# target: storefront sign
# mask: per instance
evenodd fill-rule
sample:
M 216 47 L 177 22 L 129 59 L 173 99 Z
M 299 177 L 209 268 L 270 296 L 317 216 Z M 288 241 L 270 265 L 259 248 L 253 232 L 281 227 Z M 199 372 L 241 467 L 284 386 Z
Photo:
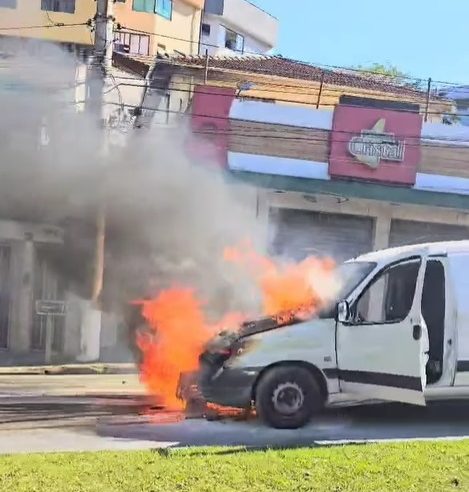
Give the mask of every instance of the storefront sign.
M 413 112 L 348 105 L 340 105 L 335 109 L 331 139 L 331 147 L 329 163 L 329 174 L 333 177 L 349 178 L 381 182 L 393 184 L 403 184 L 412 186 L 415 182 L 417 166 L 420 161 L 420 139 L 422 120 L 421 116 Z
M 186 150 L 191 160 L 201 163 L 208 166 L 214 165 L 222 167 L 227 167 L 227 155 L 230 125 L 229 116 L 231 106 L 235 98 L 235 89 L 204 85 L 200 85 L 195 88 L 192 104 L 192 117 L 191 124 L 192 132 L 186 143 Z
M 376 169 L 379 165 L 381 160 L 400 162 L 404 160 L 405 141 L 396 139 L 393 133 L 384 133 L 385 120 L 381 119 L 369 130 L 363 130 L 360 136 L 352 137 L 349 142 L 348 147 L 349 152 L 359 161 L 372 169 Z

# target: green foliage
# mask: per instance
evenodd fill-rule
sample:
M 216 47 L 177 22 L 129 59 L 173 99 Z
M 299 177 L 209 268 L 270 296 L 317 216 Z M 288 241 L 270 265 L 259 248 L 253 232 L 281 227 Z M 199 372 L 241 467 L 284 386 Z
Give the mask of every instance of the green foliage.
M 391 82 L 401 85 L 414 88 L 418 90 L 426 90 L 426 85 L 427 81 L 411 77 L 408 73 L 402 71 L 395 66 L 390 64 L 374 63 L 368 66 L 360 65 L 354 68 L 363 74 L 383 76 L 390 79 Z

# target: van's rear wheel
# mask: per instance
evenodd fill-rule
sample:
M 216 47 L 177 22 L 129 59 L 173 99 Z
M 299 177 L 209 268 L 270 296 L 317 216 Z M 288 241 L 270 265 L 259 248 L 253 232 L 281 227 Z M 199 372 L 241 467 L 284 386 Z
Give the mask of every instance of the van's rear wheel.
M 324 399 L 320 391 L 319 386 L 313 375 L 304 367 L 281 367 L 273 368 L 263 375 L 257 386 L 255 398 L 257 412 L 260 418 L 269 425 L 276 428 L 291 429 L 302 427 L 310 421 L 312 417 L 322 409 L 324 403 Z

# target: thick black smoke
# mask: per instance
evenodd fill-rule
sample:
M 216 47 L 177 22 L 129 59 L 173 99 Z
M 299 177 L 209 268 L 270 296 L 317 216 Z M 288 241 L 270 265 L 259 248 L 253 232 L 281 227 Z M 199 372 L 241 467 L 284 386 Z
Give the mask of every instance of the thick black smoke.
M 248 237 L 262 244 L 261 230 L 256 217 L 256 191 L 235 181 L 228 173 L 192 162 L 184 147 L 187 119 L 181 119 L 181 125 L 175 129 L 131 130 L 126 147 L 112 147 L 105 158 L 98 152 L 103 135 L 94 116 L 76 104 L 76 60 L 56 47 L 47 46 L 33 51 L 28 47 L 9 52 L 0 59 L 0 106 L 3 115 L 0 121 L 0 212 L 3 217 L 60 225 L 66 232 L 66 246 L 50 257 L 71 288 L 84 297 L 89 296 L 97 204 L 103 190 L 106 198 L 107 228 L 105 286 L 105 307 L 117 310 L 129 300 L 175 284 L 190 285 L 199 291 L 210 312 L 219 313 L 231 309 L 255 310 L 258 304 L 258 296 L 247 279 L 240 276 L 222 260 L 223 248 Z

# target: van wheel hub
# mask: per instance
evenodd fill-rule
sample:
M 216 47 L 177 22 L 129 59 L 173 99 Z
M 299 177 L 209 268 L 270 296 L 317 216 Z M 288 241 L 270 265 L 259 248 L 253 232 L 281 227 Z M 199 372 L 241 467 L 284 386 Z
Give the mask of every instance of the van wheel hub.
M 273 392 L 272 400 L 275 410 L 281 414 L 286 415 L 291 415 L 300 410 L 304 402 L 304 393 L 302 388 L 297 383 L 291 382 L 286 382 L 278 385 Z

